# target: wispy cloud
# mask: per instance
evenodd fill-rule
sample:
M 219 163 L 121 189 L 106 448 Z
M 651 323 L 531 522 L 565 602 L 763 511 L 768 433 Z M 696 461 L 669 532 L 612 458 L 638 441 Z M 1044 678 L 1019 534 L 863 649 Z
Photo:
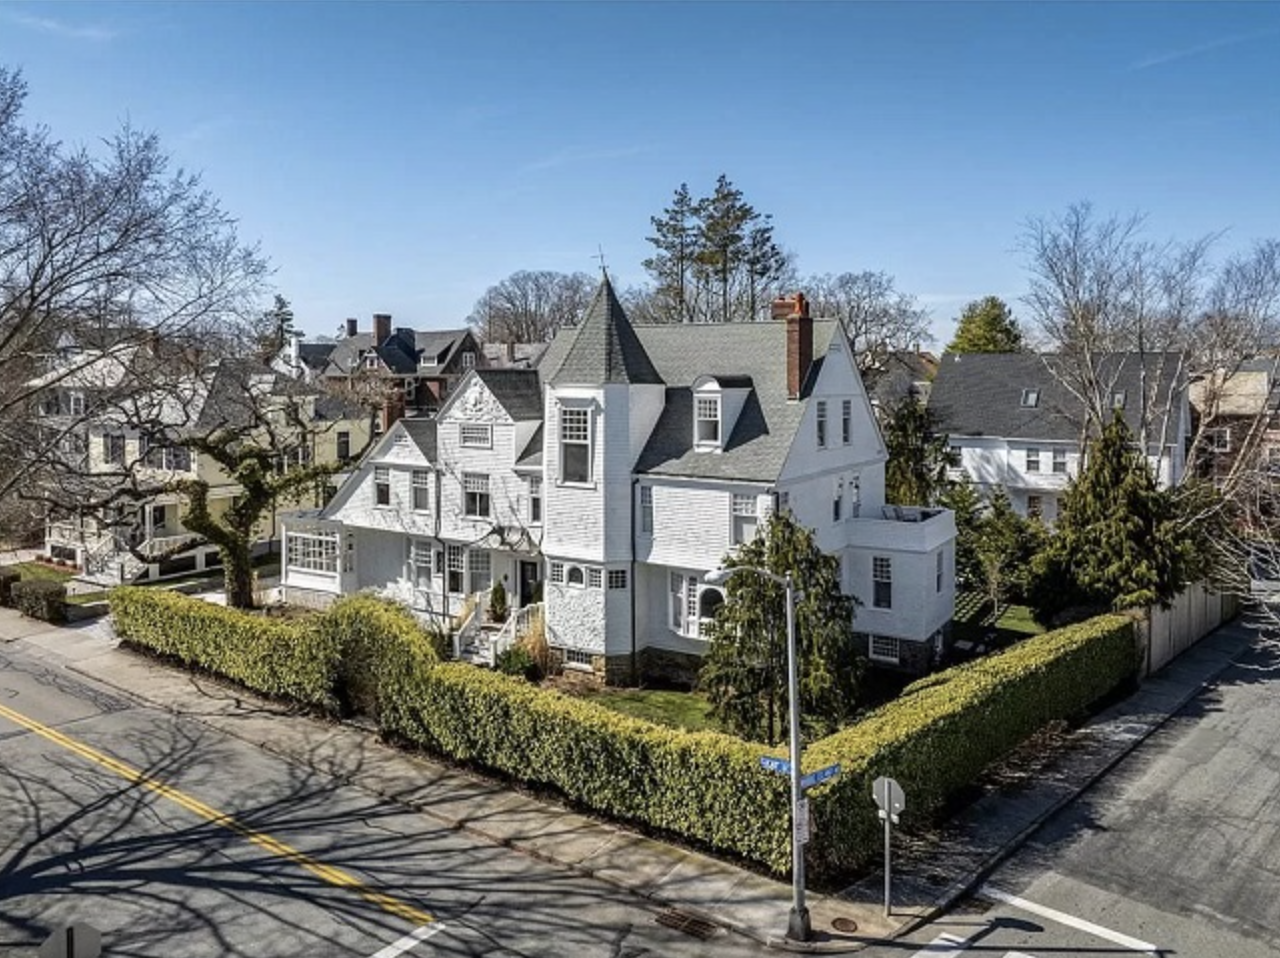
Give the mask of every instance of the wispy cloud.
M 568 148 L 522 166 L 519 172 L 524 173 L 545 171 L 572 165 L 577 165 L 619 159 L 637 155 L 644 151 L 638 147 L 614 148 L 613 149 L 593 150 L 578 148 Z
M 1129 71 L 1140 71 L 1201 55 L 1208 52 L 1275 35 L 1277 30 L 1267 30 L 1229 36 L 1179 49 L 1151 55 L 1129 64 Z
M 26 28 L 61 38 L 101 43 L 110 41 L 119 36 L 119 31 L 99 24 L 76 24 L 47 17 L 39 17 L 27 14 L 17 14 L 7 17 L 10 21 Z

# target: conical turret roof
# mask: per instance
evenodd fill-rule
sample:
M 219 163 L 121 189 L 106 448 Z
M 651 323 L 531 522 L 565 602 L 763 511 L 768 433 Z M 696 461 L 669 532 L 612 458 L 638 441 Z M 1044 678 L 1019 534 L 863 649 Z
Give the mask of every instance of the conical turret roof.
M 662 380 L 636 334 L 606 275 L 603 279 L 582 321 L 574 331 L 572 340 L 562 362 L 552 376 L 552 384 L 594 385 L 599 384 L 663 384 Z

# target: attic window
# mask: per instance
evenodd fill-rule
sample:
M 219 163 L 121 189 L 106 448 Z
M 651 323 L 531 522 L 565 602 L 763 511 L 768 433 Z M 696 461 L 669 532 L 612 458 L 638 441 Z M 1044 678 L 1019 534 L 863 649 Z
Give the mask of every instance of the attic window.
M 460 428 L 460 442 L 463 447 L 484 448 L 490 448 L 492 444 L 492 428 L 490 424 L 480 423 L 461 423 Z
M 367 369 L 376 369 L 378 365 L 378 357 L 375 351 L 370 351 L 364 355 L 364 364 Z
M 1020 405 L 1023 407 L 1033 408 L 1038 407 L 1040 395 L 1040 390 L 1033 388 L 1022 389 Z
M 1123 410 L 1126 404 L 1127 394 L 1125 390 L 1117 390 L 1112 395 L 1112 410 Z
M 699 397 L 695 401 L 695 433 L 696 441 L 699 446 L 710 446 L 719 447 L 721 439 L 720 424 L 720 399 L 716 396 Z
M 476 357 L 474 352 L 469 350 L 461 353 L 461 365 L 462 369 L 467 370 L 473 369 L 476 364 Z

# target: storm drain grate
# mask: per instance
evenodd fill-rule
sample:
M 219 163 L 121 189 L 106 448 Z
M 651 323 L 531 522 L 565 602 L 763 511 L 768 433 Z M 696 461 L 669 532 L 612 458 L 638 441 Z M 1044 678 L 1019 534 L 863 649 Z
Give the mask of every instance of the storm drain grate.
M 717 926 L 703 918 L 675 908 L 669 908 L 658 913 L 654 918 L 657 923 L 704 941 L 714 936 L 718 930 Z

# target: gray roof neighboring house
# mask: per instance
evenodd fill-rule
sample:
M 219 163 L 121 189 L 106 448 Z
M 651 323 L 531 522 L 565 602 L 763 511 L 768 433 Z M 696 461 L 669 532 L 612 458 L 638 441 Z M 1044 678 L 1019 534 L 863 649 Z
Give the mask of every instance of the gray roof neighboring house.
M 863 381 L 872 402 L 883 409 L 895 404 L 908 396 L 927 402 L 932 380 L 938 367 L 938 359 L 931 354 L 914 351 L 891 351 L 876 358 L 869 368 L 862 370 Z
M 400 327 L 393 330 L 383 343 L 375 343 L 373 332 L 358 332 L 352 336 L 344 337 L 331 344 L 300 344 L 300 358 L 304 350 L 322 345 L 327 348 L 325 374 L 337 376 L 348 376 L 361 367 L 362 358 L 369 350 L 374 350 L 383 364 L 395 375 L 412 375 L 422 368 L 446 366 L 471 334 L 470 329 L 434 330 L 417 330 Z
M 1008 353 L 1000 354 L 944 354 L 932 386 L 929 404 L 943 430 L 954 436 L 1079 442 L 1084 422 L 1085 408 L 1053 371 L 1063 360 L 1055 354 Z M 1180 353 L 1116 353 L 1103 356 L 1099 361 L 1100 381 L 1107 384 L 1118 404 L 1121 398 L 1124 421 L 1137 433 L 1141 425 L 1144 376 L 1150 409 L 1177 413 L 1178 403 L 1168 403 L 1172 391 L 1186 371 Z

